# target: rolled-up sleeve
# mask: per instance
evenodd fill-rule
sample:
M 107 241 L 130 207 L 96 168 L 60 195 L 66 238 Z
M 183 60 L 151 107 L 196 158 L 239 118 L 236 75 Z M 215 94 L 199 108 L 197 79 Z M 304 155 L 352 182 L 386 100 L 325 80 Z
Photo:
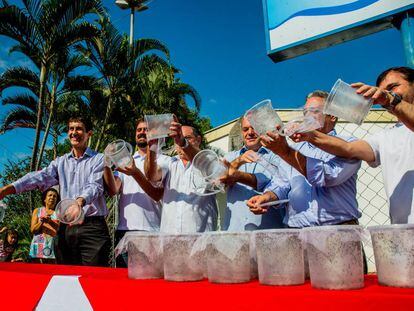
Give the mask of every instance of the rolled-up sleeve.
M 271 191 L 272 192 L 277 196 L 279 200 L 287 199 L 291 188 L 291 186 L 288 173 L 291 169 L 289 165 L 285 164 L 282 160 L 279 164 L 278 169 L 278 174 L 272 176 L 272 177 L 268 183 L 264 188 L 263 192 Z
M 256 187 L 257 191 L 262 192 L 267 186 L 271 180 L 270 178 L 263 173 L 254 173 L 255 177 L 256 177 L 257 185 Z
M 16 181 L 12 183 L 12 184 L 15 189 L 17 194 L 27 191 L 38 189 L 44 191 L 49 188 L 59 183 L 58 179 L 58 171 L 59 157 L 53 161 L 45 168 L 39 171 L 29 173 L 24 176 Z
M 361 162 L 360 160 L 350 160 L 338 157 L 335 157 L 326 161 L 321 160 L 308 157 L 307 160 L 307 178 L 310 184 L 317 187 L 329 187 L 336 186 L 343 183 L 355 174 L 358 170 L 360 168 Z
M 383 131 L 379 132 L 363 139 L 369 144 L 369 145 L 372 149 L 375 156 L 375 160 L 372 162 L 368 162 L 368 165 L 374 168 L 379 166 L 381 164 L 380 151 L 380 145 L 383 140 L 384 142 Z

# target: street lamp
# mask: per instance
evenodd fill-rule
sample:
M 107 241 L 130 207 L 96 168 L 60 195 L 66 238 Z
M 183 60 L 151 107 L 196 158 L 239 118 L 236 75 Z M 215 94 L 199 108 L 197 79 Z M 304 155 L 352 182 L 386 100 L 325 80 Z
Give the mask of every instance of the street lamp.
M 134 38 L 134 17 L 135 11 L 140 12 L 144 11 L 148 9 L 148 6 L 145 4 L 149 2 L 149 0 L 115 0 L 115 4 L 122 9 L 130 9 L 131 13 L 130 14 L 130 45 L 132 46 Z

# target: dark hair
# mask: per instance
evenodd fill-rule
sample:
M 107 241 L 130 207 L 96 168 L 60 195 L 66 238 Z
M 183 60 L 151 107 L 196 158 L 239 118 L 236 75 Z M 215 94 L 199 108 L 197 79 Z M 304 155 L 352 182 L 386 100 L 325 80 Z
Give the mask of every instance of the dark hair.
M 48 188 L 48 189 L 42 192 L 41 199 L 43 204 L 47 204 L 45 202 L 47 194 L 47 193 L 51 191 L 56 193 L 57 194 L 57 198 L 56 203 L 60 201 L 60 196 L 58 191 L 54 188 Z
M 136 126 L 137 126 L 141 123 L 145 123 L 146 122 L 144 118 L 145 117 L 142 117 L 138 118 L 136 122 Z
M 78 122 L 83 123 L 84 127 L 85 125 L 85 130 L 88 132 L 92 130 L 93 128 L 92 122 L 91 121 L 88 117 L 84 116 L 73 116 L 71 117 L 70 117 L 67 123 L 67 124 L 69 128 L 69 123 L 74 122 Z
M 14 229 L 12 229 L 8 228 L 5 233 L 3 240 L 3 247 L 4 249 L 9 248 L 13 248 L 13 252 L 17 247 L 18 243 L 18 232 Z M 12 245 L 8 243 L 8 236 L 16 236 L 16 242 L 13 244 Z
M 404 78 L 407 81 L 411 83 L 414 82 L 414 69 L 407 67 L 392 67 L 382 72 L 378 77 L 376 81 L 376 86 L 379 86 L 381 83 L 390 72 L 397 72 L 401 74 Z

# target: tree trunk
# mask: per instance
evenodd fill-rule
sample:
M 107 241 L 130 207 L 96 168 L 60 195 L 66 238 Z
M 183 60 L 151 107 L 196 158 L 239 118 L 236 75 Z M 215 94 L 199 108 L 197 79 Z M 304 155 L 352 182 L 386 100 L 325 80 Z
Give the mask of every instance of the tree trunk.
M 49 115 L 42 142 L 39 152 L 39 156 L 36 165 L 35 170 L 38 170 L 41 164 L 42 159 L 47 140 L 49 134 L 51 122 L 54 115 L 55 104 L 56 98 L 56 84 L 54 84 L 52 88 L 51 97 L 51 101 L 49 109 Z
M 53 159 L 56 159 L 57 157 L 58 149 L 57 151 L 58 147 L 58 135 L 56 131 L 53 131 L 52 135 L 53 137 Z
M 104 121 L 102 125 L 101 130 L 99 133 L 99 135 L 97 141 L 95 145 L 95 150 L 98 151 L 102 141 L 102 139 L 108 123 L 110 114 L 112 109 L 112 96 L 110 95 L 108 102 L 108 103 L 105 116 Z
M 40 83 L 39 98 L 37 110 L 37 117 L 36 124 L 35 137 L 33 145 L 32 156 L 30 166 L 30 171 L 34 171 L 36 167 L 36 163 L 37 155 L 39 147 L 40 133 L 42 128 L 43 108 L 43 97 L 46 78 L 46 67 L 43 63 L 42 65 L 40 75 Z

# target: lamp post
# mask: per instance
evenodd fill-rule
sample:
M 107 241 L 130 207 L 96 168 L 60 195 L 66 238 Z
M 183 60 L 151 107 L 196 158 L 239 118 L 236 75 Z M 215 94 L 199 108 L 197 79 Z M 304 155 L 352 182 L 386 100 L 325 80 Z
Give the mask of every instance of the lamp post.
M 129 41 L 131 46 L 132 46 L 134 38 L 134 27 L 135 11 L 140 12 L 144 11 L 148 9 L 148 6 L 145 4 L 149 1 L 147 0 L 115 0 L 115 4 L 122 9 L 130 9 L 130 39 Z

